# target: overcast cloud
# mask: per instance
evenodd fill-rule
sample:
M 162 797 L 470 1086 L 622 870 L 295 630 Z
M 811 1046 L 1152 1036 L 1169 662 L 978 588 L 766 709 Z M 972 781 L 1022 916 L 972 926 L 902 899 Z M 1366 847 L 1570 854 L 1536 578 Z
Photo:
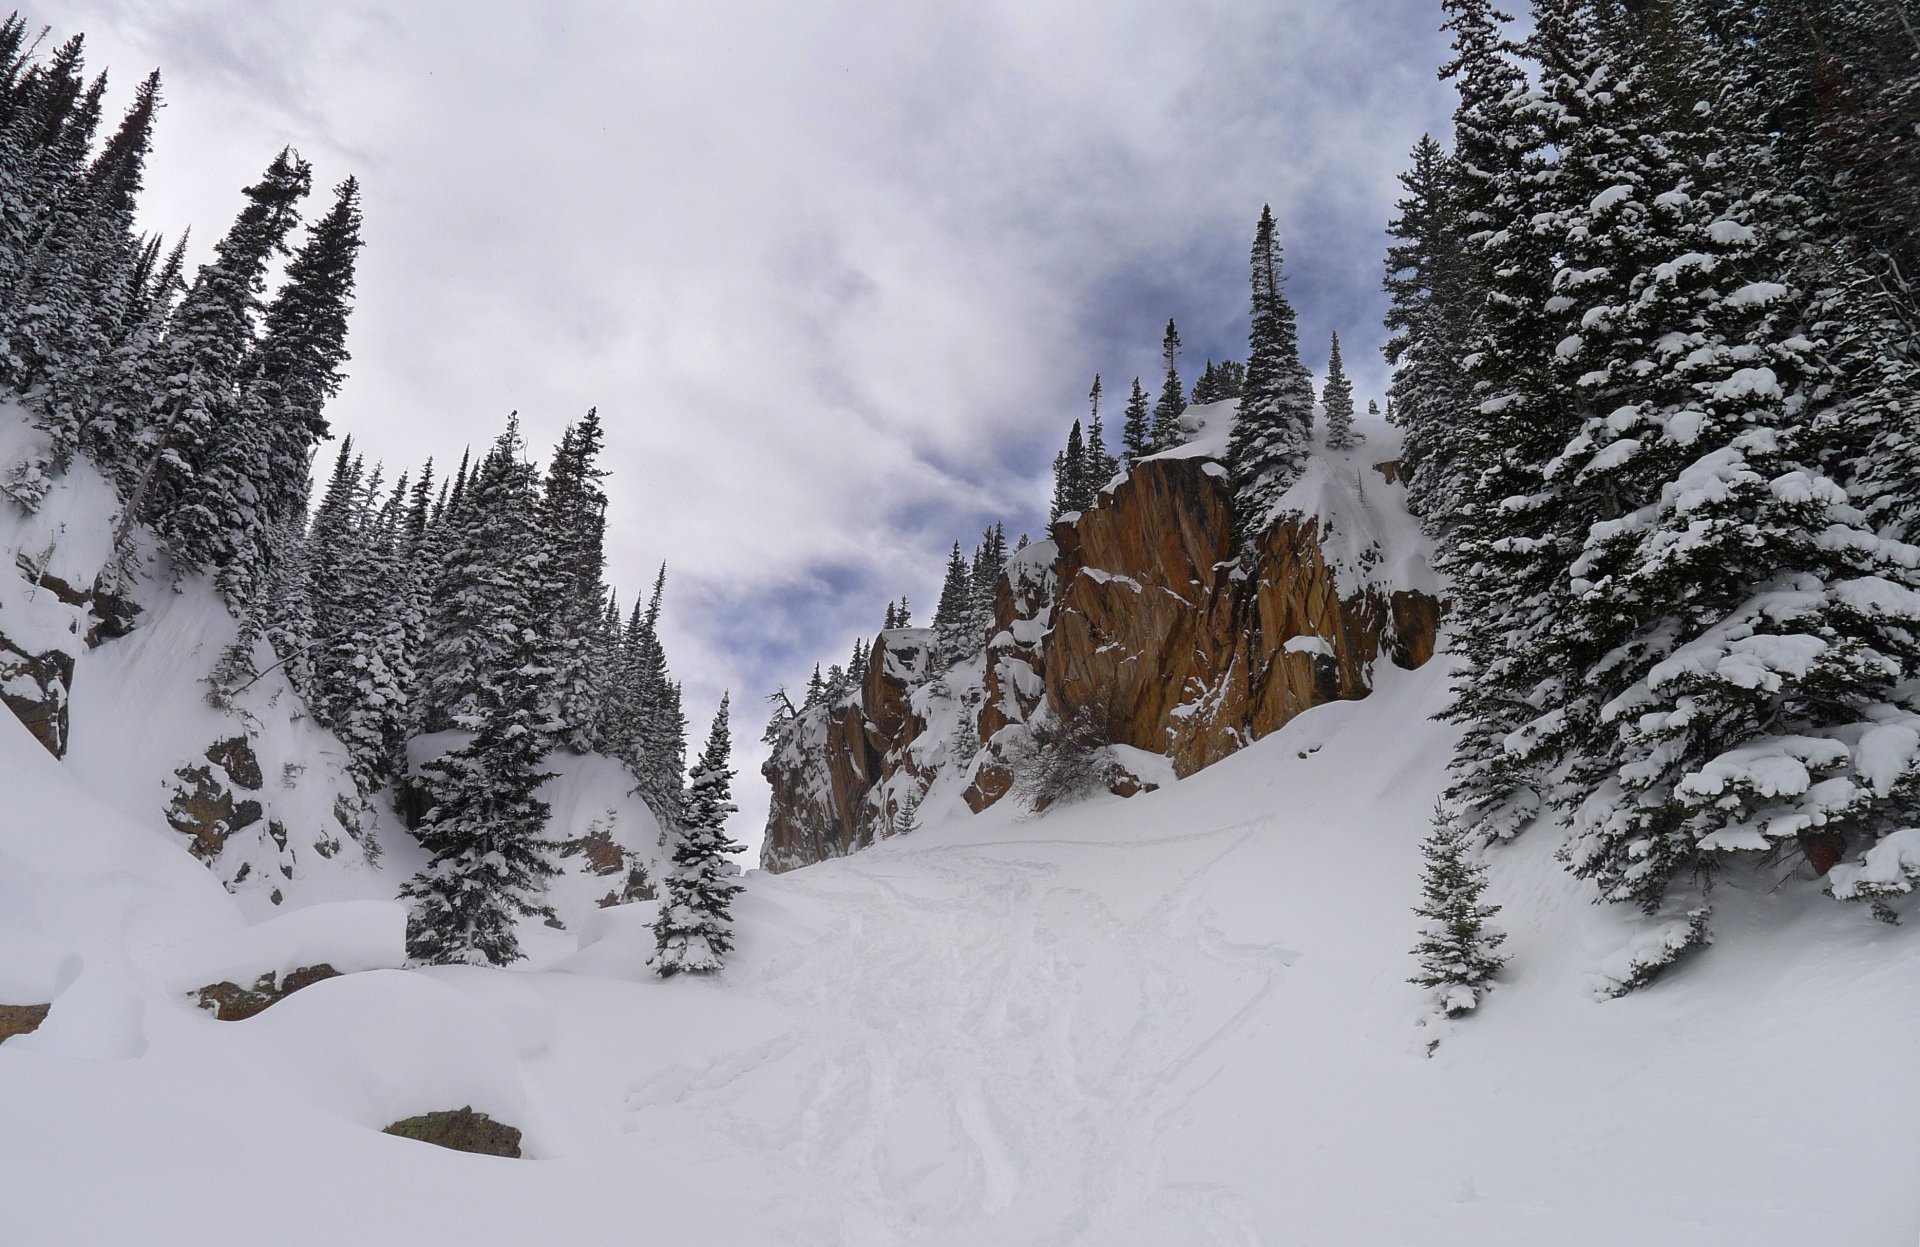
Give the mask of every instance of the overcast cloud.
M 1328 330 L 1340 329 L 1361 400 L 1381 393 L 1379 263 L 1398 170 L 1419 133 L 1445 125 L 1437 1 L 1281 0 L 1132 5 L 1004 0 L 945 6 L 893 3 L 558 3 L 65 0 L 29 17 L 88 34 L 90 69 L 111 68 L 117 105 L 148 67 L 162 68 L 165 98 L 145 207 L 149 229 L 195 228 L 201 256 L 238 210 L 238 191 L 288 142 L 313 162 L 318 186 L 360 176 L 368 224 L 348 384 L 329 412 L 335 428 L 395 470 L 486 443 L 516 408 L 537 454 L 590 405 L 608 422 L 612 577 L 626 602 L 670 563 L 666 638 L 698 741 L 723 686 L 736 696 L 741 837 L 757 845 L 766 793 L 756 774 L 763 694 L 872 634 L 887 599 L 907 592 L 926 619 L 948 543 L 1003 518 L 1012 534 L 1044 526 L 1049 461 L 1098 370 L 1117 409 L 1135 373 L 1152 383 L 1165 319 L 1180 321 L 1190 382 L 1205 357 L 1244 356 L 1247 246 L 1262 202 L 1278 217 L 1310 366 L 1324 366 Z

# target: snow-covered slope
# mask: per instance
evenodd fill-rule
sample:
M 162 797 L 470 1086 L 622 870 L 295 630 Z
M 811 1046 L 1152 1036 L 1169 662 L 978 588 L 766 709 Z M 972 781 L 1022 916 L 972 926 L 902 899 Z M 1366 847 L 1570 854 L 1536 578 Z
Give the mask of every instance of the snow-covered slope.
M 1911 1245 L 1920 1226 L 1920 1062 L 1920 941 L 1797 886 L 1725 890 L 1715 913 L 1725 941 L 1638 995 L 1600 1003 L 1585 976 L 1629 937 L 1625 915 L 1591 905 L 1537 836 L 1498 852 L 1492 874 L 1515 960 L 1486 1004 L 1426 1057 L 1407 954 L 1421 838 L 1449 739 L 1426 719 L 1444 697 L 1444 662 L 1385 672 L 1372 698 L 1323 706 L 1196 776 L 1126 802 L 1104 796 L 1025 821 L 1007 804 L 785 876 L 750 876 L 735 961 L 715 982 L 651 979 L 648 902 L 596 913 L 580 950 L 536 970 L 376 970 L 315 984 L 246 1022 L 217 1023 L 176 992 L 183 968 L 215 966 L 223 946 L 276 960 L 320 954 L 330 940 L 367 962 L 383 921 L 365 908 L 263 938 L 203 867 L 95 801 L 13 721 L 1 717 L 0 998 L 53 998 L 45 1027 L 0 1045 L 1 1240 L 69 1244 L 603 1243 L 1100 1245 L 1275 1244 Z M 466 1103 L 525 1128 L 527 1161 L 471 1157 L 376 1133 L 397 1116 Z

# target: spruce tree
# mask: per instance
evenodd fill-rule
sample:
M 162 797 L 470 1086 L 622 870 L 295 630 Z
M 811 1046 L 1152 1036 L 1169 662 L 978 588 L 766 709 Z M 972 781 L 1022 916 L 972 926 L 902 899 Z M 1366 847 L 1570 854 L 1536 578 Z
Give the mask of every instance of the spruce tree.
M 1297 329 L 1293 310 L 1282 290 L 1282 257 L 1270 208 L 1263 207 L 1251 253 L 1251 323 L 1246 381 L 1238 416 L 1228 439 L 1228 465 L 1235 487 L 1235 516 L 1240 538 L 1248 542 L 1266 531 L 1274 504 L 1306 466 L 1312 419 L 1311 379 L 1299 359 Z
M 1133 379 L 1123 427 L 1123 444 L 1126 466 L 1130 469 L 1142 459 L 1154 453 L 1159 448 L 1155 445 L 1147 396 L 1138 377 Z
M 1163 337 L 1162 350 L 1165 372 L 1161 394 L 1153 410 L 1152 438 L 1155 449 L 1164 449 L 1179 445 L 1187 439 L 1180 421 L 1187 404 L 1177 366 L 1177 358 L 1181 345 L 1175 322 L 1170 317 Z
M 297 221 L 298 205 L 310 188 L 310 168 L 290 148 L 279 153 L 260 181 L 246 190 L 248 205 L 215 249 L 215 261 L 203 266 L 169 324 L 153 373 L 157 382 L 144 426 L 133 433 L 147 459 L 131 490 L 114 544 L 123 545 L 132 523 L 151 518 L 183 568 L 207 568 L 230 562 L 259 514 L 257 489 L 248 467 L 270 458 L 264 427 L 239 417 L 237 382 L 250 355 L 268 265 Z
M 1486 881 L 1484 867 L 1475 860 L 1469 835 L 1440 811 L 1436 811 L 1433 829 L 1421 846 L 1423 860 L 1422 899 L 1414 911 L 1422 920 L 1413 953 L 1420 969 L 1410 981 L 1431 990 L 1436 1008 L 1451 1017 L 1474 1009 L 1507 958 L 1497 952 L 1506 935 L 1487 922 L 1498 913 L 1498 907 L 1481 903 Z
M 1327 419 L 1326 445 L 1331 449 L 1348 449 L 1358 444 L 1360 439 L 1352 428 L 1354 413 L 1352 387 L 1345 373 L 1341 356 L 1339 339 L 1337 332 L 1332 335 L 1327 381 L 1322 394 L 1322 403 Z
M 673 847 L 673 865 L 666 878 L 666 894 L 655 925 L 656 951 L 649 963 L 663 979 L 681 973 L 709 974 L 722 969 L 726 955 L 733 950 L 730 904 L 742 887 L 736 880 L 739 870 L 730 856 L 744 851 L 744 846 L 730 840 L 724 824 L 737 807 L 732 803 L 728 699 L 723 696 L 705 747 L 689 781 L 685 821 Z
M 524 611 L 525 626 L 512 657 L 520 661 L 482 688 L 476 707 L 461 723 L 476 728 L 472 741 L 423 767 L 430 805 L 416 836 L 431 855 L 428 864 L 402 888 L 402 896 L 412 903 L 407 938 L 409 957 L 430 964 L 508 964 L 522 957 L 515 925 L 520 918 L 553 917 L 543 898 L 546 880 L 558 874 L 557 847 L 543 838 L 550 807 L 534 794 L 552 774 L 539 769 L 552 740 L 544 707 L 550 675 L 530 610 Z
M 1097 373 L 1089 394 L 1090 414 L 1086 437 L 1086 476 L 1090 490 L 1089 501 L 1119 470 L 1118 462 L 1108 449 L 1100 410 L 1101 378 Z
M 597 461 L 605 440 L 596 408 L 565 430 L 549 466 L 542 503 L 546 529 L 553 544 L 553 582 L 549 591 L 550 631 L 556 648 L 555 715 L 561 725 L 560 742 L 581 754 L 599 746 L 600 701 L 605 691 L 603 620 L 607 596 L 604 568 L 606 494 L 599 484 L 606 474 Z
M 969 627 L 972 593 L 968 564 L 961 554 L 960 544 L 956 541 L 952 547 L 933 623 L 936 634 L 936 657 L 940 667 L 950 666 L 972 651 Z

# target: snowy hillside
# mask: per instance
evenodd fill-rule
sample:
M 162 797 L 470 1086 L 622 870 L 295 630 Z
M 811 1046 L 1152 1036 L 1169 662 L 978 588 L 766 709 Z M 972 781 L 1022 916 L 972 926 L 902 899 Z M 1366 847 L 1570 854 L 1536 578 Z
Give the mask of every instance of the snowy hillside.
M 1721 945 L 1634 997 L 1598 1002 L 1585 977 L 1629 936 L 1622 914 L 1590 905 L 1538 836 L 1495 856 L 1493 895 L 1512 934 L 1506 981 L 1427 1058 L 1405 951 L 1421 839 L 1449 740 L 1423 720 L 1441 703 L 1444 675 L 1440 664 L 1386 675 L 1373 698 L 1322 707 L 1202 774 L 1126 802 L 1105 796 L 1026 822 L 1004 806 L 792 874 L 750 878 L 734 961 L 712 982 L 652 978 L 648 902 L 603 911 L 578 952 L 537 970 L 375 970 L 315 984 L 247 1022 L 215 1022 L 181 994 L 199 976 L 335 956 L 344 967 L 398 963 L 399 918 L 363 904 L 323 905 L 249 931 L 230 896 L 191 858 L 83 794 L 72 774 L 0 717 L 0 772 L 11 810 L 0 831 L 0 957 L 6 998 L 52 999 L 47 1024 L 0 1047 L 8 1235 L 44 1243 L 623 1243 L 697 1240 L 724 1244 L 1605 1244 L 1911 1244 L 1920 1225 L 1912 1036 L 1920 1024 L 1920 944 L 1851 907 L 1756 889 L 1720 897 Z M 466 1104 L 523 1128 L 526 1161 L 464 1156 L 377 1133 L 400 1116 Z

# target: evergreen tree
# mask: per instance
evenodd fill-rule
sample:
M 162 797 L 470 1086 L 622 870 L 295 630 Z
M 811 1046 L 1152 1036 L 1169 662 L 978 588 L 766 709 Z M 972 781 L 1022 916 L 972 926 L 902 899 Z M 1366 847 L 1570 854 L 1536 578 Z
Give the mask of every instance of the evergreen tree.
M 724 824 L 737 808 L 731 800 L 730 734 L 728 724 L 728 699 L 723 696 L 705 747 L 691 777 L 684 826 L 675 843 L 672 868 L 667 875 L 665 896 L 655 928 L 657 951 L 649 963 L 663 979 L 679 973 L 711 973 L 721 969 L 733 946 L 730 905 L 742 886 L 735 881 L 740 871 L 729 855 L 744 852 L 744 846 L 730 840 Z
M 525 622 L 521 596 L 533 601 L 552 581 L 551 545 L 542 517 L 538 470 L 525 459 L 516 415 L 465 484 L 458 506 L 449 502 L 447 552 L 437 579 L 432 626 L 422 664 L 423 723 L 427 731 L 441 731 L 474 714 L 488 685 L 503 677 L 511 663 L 522 661 L 523 632 L 534 636 L 540 646 L 551 648 L 544 610 L 535 625 Z M 550 670 L 553 654 L 545 652 L 538 665 Z
M 661 565 L 644 614 L 640 616 L 638 629 L 630 629 L 624 646 L 634 674 L 637 714 L 629 764 L 637 777 L 639 793 L 662 824 L 674 825 L 680 816 L 685 794 L 683 785 L 686 751 L 686 720 L 683 713 L 680 686 L 671 679 L 659 626 L 664 594 L 666 567 Z
M 1303 470 L 1308 452 L 1312 420 L 1312 381 L 1300 361 L 1295 313 L 1282 291 L 1282 257 L 1270 208 L 1263 207 L 1251 254 L 1252 313 L 1245 390 L 1228 445 L 1228 465 L 1234 482 L 1236 523 L 1245 542 L 1265 532 L 1274 503 Z
M 1409 508 L 1434 535 L 1448 530 L 1460 509 L 1463 480 L 1456 456 L 1456 439 L 1448 437 L 1468 399 L 1458 376 L 1466 327 L 1473 323 L 1474 295 L 1462 250 L 1464 244 L 1455 193 L 1457 174 L 1448 155 L 1429 134 L 1413 148 L 1411 167 L 1399 177 L 1406 192 L 1388 229 L 1396 241 L 1388 248 L 1384 283 L 1390 302 L 1386 320 L 1389 335 L 1383 351 L 1394 372 L 1389 388 L 1390 409 L 1404 432 L 1401 460 Z
M 883 625 L 883 630 L 890 631 L 900 626 L 895 604 L 890 601 L 887 605 Z
M 518 602 L 522 622 L 511 666 L 482 688 L 474 712 L 461 721 L 477 730 L 469 743 L 424 765 L 430 807 L 416 835 L 431 855 L 428 864 L 401 889 L 412 907 L 407 936 L 409 957 L 434 964 L 508 964 L 522 957 L 515 924 L 519 918 L 553 917 L 543 898 L 545 881 L 558 873 L 557 848 L 542 837 L 550 808 L 534 794 L 551 775 L 539 768 L 553 741 L 544 709 L 550 676 L 529 603 Z
M 605 437 L 595 409 L 565 430 L 550 464 L 543 499 L 545 526 L 553 543 L 553 579 L 550 595 L 550 631 L 556 647 L 555 716 L 562 725 L 559 738 L 569 749 L 584 753 L 600 744 L 601 699 L 607 689 L 604 673 L 605 643 L 602 623 L 608 594 L 603 575 L 606 496 L 599 483 L 606 473 L 596 465 Z
M 1167 324 L 1162 346 L 1165 374 L 1162 390 L 1153 412 L 1152 438 L 1155 449 L 1166 449 L 1180 444 L 1187 439 L 1180 419 L 1187 405 L 1181 380 L 1177 368 L 1177 357 L 1181 346 L 1175 322 L 1171 318 Z
M 1443 811 L 1437 811 L 1432 831 L 1423 843 L 1422 902 L 1413 911 L 1421 918 L 1420 936 L 1413 950 L 1420 969 L 1410 981 L 1433 991 L 1436 1007 L 1451 1017 L 1473 1009 L 1507 958 L 1496 952 L 1506 936 L 1487 921 L 1498 913 L 1498 907 L 1481 903 L 1485 885 L 1485 868 L 1474 859 L 1468 835 L 1448 819 Z
M 1347 449 L 1359 444 L 1360 438 L 1352 429 L 1354 413 L 1352 387 L 1344 371 L 1337 331 L 1332 337 L 1327 383 L 1323 389 L 1322 403 L 1327 419 L 1326 445 L 1331 449 Z
M 1126 466 L 1130 468 L 1156 451 L 1147 396 L 1137 376 L 1133 381 L 1123 427 L 1123 444 Z
M 980 644 L 990 639 L 997 614 L 998 582 L 1007 562 L 1008 553 L 1003 524 L 997 523 L 985 531 L 971 565 L 967 633 Z
M 1055 459 L 1055 485 L 1051 507 L 1050 522 L 1058 522 L 1063 515 L 1080 512 L 1091 507 L 1097 486 L 1093 480 L 1093 460 L 1083 439 L 1080 422 L 1076 420 L 1071 427 L 1065 448 Z
M 970 652 L 971 579 L 967 562 L 962 556 L 960 545 L 956 540 L 952 547 L 933 623 L 936 634 L 936 660 L 943 667 L 952 665 Z
M 172 319 L 151 373 L 155 381 L 147 423 L 134 434 L 148 458 L 128 497 L 115 545 L 122 545 L 133 521 L 152 519 L 183 568 L 205 568 L 231 561 L 257 512 L 258 483 L 239 466 L 267 459 L 262 428 L 239 418 L 237 384 L 252 347 L 267 267 L 297 221 L 297 207 L 311 186 L 309 166 L 288 148 L 278 155 L 260 182 L 247 189 L 248 205 L 215 249 L 215 261 L 203 266 Z
M 1100 409 L 1101 379 L 1097 373 L 1089 394 L 1090 414 L 1086 440 L 1086 476 L 1090 490 L 1090 502 L 1103 486 L 1119 472 L 1119 461 L 1108 451 Z

